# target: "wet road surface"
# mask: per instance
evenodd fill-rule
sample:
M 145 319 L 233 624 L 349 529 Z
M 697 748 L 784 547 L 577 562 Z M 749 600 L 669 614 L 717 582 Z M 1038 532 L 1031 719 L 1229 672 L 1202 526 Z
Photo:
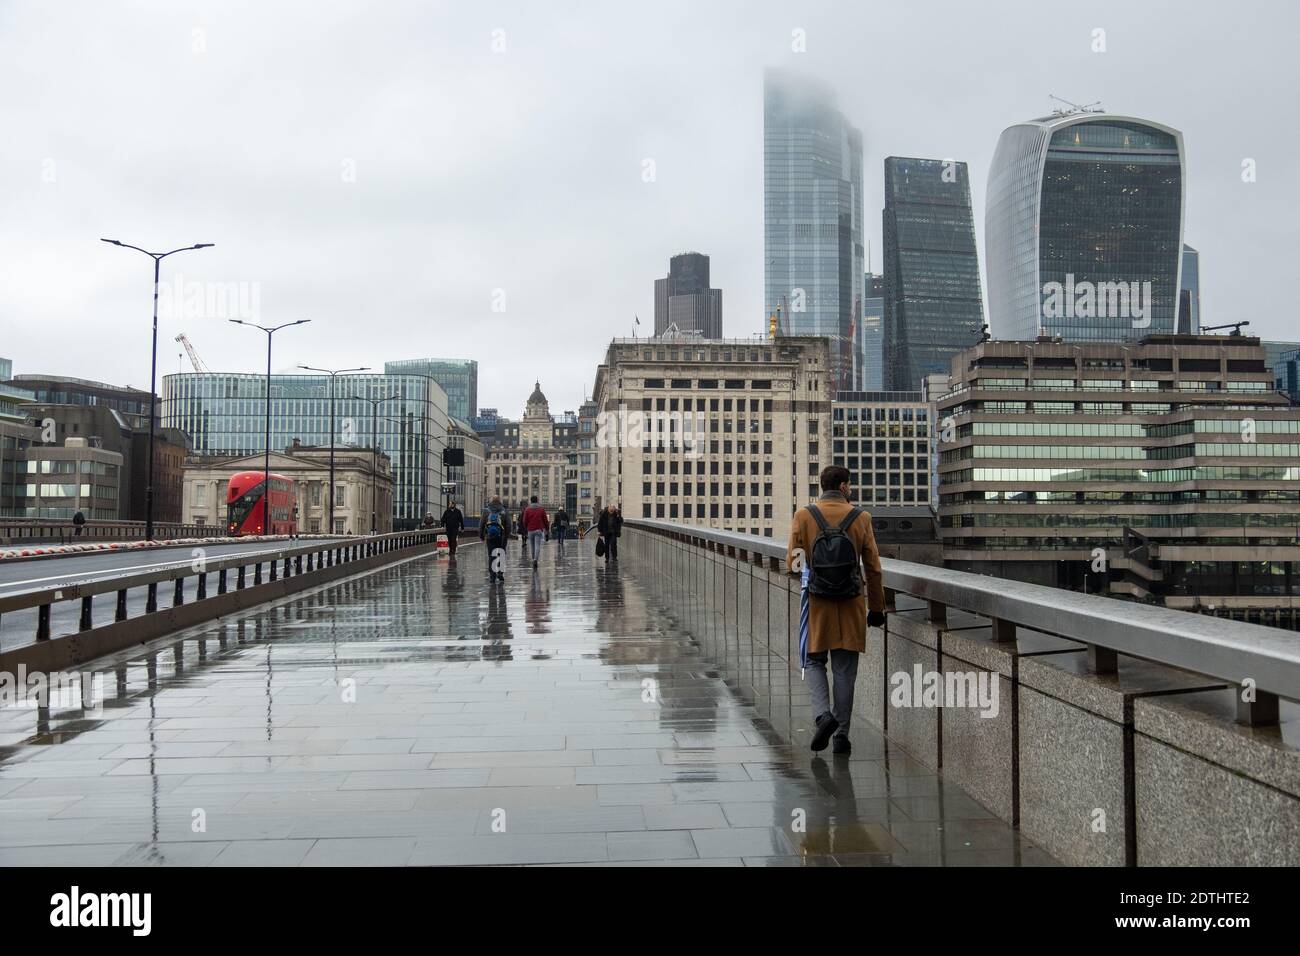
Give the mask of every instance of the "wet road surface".
M 0 865 L 406 865 L 451 864 L 887 865 L 1051 864 L 1051 860 L 965 794 L 898 751 L 869 727 L 854 727 L 852 759 L 820 757 L 783 745 L 648 597 L 635 568 L 605 568 L 572 542 L 559 562 L 550 542 L 536 573 L 510 548 L 504 585 L 488 585 L 481 545 L 464 546 L 457 564 L 425 557 L 295 598 L 267 610 L 194 629 L 148 656 L 137 652 L 101 662 L 103 706 L 83 712 L 74 691 L 58 696 L 47 709 L 8 703 L 0 710 Z

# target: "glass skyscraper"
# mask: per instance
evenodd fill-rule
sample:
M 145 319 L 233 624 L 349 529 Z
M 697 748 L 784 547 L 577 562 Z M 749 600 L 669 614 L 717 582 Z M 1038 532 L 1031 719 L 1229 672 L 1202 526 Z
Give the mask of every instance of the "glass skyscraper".
M 453 417 L 466 421 L 477 414 L 477 360 L 429 358 L 386 362 L 383 369 L 387 375 L 423 375 L 433 378 L 442 388 L 447 395 L 448 413 Z
M 1184 243 L 1182 252 L 1178 323 L 1177 332 L 1198 335 L 1200 328 L 1199 265 L 1199 251 Z
M 671 257 L 669 275 L 655 281 L 654 335 L 661 336 L 673 325 L 680 332 L 698 332 L 704 339 L 719 339 L 723 337 L 722 329 L 721 290 L 710 288 L 710 261 L 707 255 L 694 252 L 688 252 Z
M 431 377 L 420 375 L 362 373 L 335 377 L 335 444 L 377 449 L 391 458 L 394 476 L 394 528 L 410 528 L 441 502 L 442 450 L 446 445 L 449 424 L 447 394 Z M 263 452 L 265 440 L 265 376 L 260 374 L 182 373 L 163 376 L 163 425 L 182 429 L 192 438 L 194 455 L 237 456 Z M 271 376 L 271 450 L 282 453 L 297 438 L 304 446 L 330 446 L 330 376 L 306 373 Z M 380 399 L 394 396 L 379 404 L 375 415 L 368 399 Z
M 864 276 L 864 294 L 862 315 L 856 338 L 859 349 L 858 369 L 857 374 L 859 391 L 879 392 L 883 390 L 883 339 L 884 305 L 883 276 L 867 272 Z
M 967 166 L 963 161 L 891 157 L 885 160 L 885 208 L 883 213 L 884 267 L 884 322 L 883 345 L 884 389 L 894 391 L 919 391 L 926 374 L 949 372 L 952 356 L 980 340 L 984 316 Z
M 1181 132 L 1150 121 L 1101 113 L 1065 112 L 1011 126 L 1001 134 L 989 174 L 985 232 L 991 332 L 996 340 L 1032 340 L 1041 334 L 1058 335 L 1069 341 L 1125 342 L 1176 331 L 1183 246 L 1185 161 Z
M 764 157 L 765 305 L 767 316 L 781 309 L 780 334 L 824 336 L 830 338 L 834 390 L 851 390 L 854 361 L 853 333 L 861 308 L 863 264 L 862 136 L 836 107 L 833 92 L 822 83 L 786 70 L 768 69 L 764 81 Z

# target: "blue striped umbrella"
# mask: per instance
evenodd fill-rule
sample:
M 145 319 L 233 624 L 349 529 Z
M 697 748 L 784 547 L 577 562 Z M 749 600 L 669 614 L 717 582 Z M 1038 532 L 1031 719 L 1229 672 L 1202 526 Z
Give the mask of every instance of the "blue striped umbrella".
M 810 574 L 809 568 L 805 565 L 801 573 L 801 603 L 800 610 L 799 633 L 801 671 L 801 679 L 803 679 L 807 661 L 809 632 L 809 602 L 808 589 Z

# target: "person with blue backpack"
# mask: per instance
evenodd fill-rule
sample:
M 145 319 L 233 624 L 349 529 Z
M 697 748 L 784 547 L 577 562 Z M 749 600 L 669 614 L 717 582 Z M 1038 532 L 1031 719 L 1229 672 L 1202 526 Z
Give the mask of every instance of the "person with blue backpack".
M 850 473 L 841 466 L 829 466 L 820 473 L 821 496 L 816 503 L 799 510 L 793 518 L 787 555 L 787 569 L 805 578 L 808 607 L 807 651 L 805 659 L 815 725 L 811 742 L 812 751 L 822 751 L 834 737 L 833 754 L 846 756 L 852 752 L 849 735 L 859 657 L 866 649 L 866 628 L 884 626 L 886 603 L 880 559 L 869 515 L 850 503 Z M 826 672 L 829 662 L 834 680 L 834 704 Z
M 502 503 L 499 495 L 493 495 L 480 520 L 479 529 L 480 539 L 485 542 L 487 554 L 490 581 L 504 581 L 505 546 L 509 536 L 510 516 Z

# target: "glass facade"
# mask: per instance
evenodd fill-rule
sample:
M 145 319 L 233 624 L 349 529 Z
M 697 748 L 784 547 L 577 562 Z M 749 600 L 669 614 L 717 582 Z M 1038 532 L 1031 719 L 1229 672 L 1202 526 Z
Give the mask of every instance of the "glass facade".
M 477 360 L 470 360 L 429 358 L 385 362 L 384 372 L 389 375 L 421 375 L 430 377 L 441 386 L 447 397 L 447 414 L 466 422 L 477 413 Z
M 1008 128 L 999 140 L 989 177 L 986 232 L 991 331 L 995 339 L 1030 340 L 1041 334 L 1058 335 L 1069 341 L 1127 342 L 1155 333 L 1176 331 L 1183 259 L 1184 157 L 1181 132 L 1146 121 L 1103 114 L 1075 113 L 1044 118 Z
M 824 84 L 785 70 L 771 69 L 765 72 L 764 123 L 765 310 L 769 316 L 780 310 L 782 334 L 827 336 L 831 341 L 831 358 L 836 390 L 852 388 L 854 358 L 852 337 L 861 308 L 863 264 L 862 136 L 836 108 L 833 93 Z
M 983 305 L 966 163 L 944 160 L 890 157 L 885 160 L 885 207 L 883 215 L 885 316 L 883 338 L 884 386 L 890 390 L 919 390 L 926 374 L 948 373 L 952 356 L 979 341 L 983 321 Z
M 424 375 L 356 374 L 335 377 L 335 444 L 376 448 L 391 458 L 394 477 L 394 528 L 410 527 L 441 502 L 442 456 L 448 433 L 447 395 L 435 380 Z M 264 450 L 266 377 L 254 374 L 182 373 L 163 377 L 163 424 L 183 430 L 192 437 L 194 455 L 229 456 L 257 454 Z M 308 374 L 271 376 L 271 450 L 282 452 L 297 438 L 303 446 L 330 446 L 330 376 Z M 373 412 L 370 400 L 394 396 Z
M 1198 334 L 1200 329 L 1199 267 L 1199 251 L 1184 243 L 1182 254 L 1182 266 L 1179 295 L 1178 332 L 1189 334 Z
M 883 390 L 884 276 L 869 273 L 864 274 L 864 294 L 862 315 L 856 337 L 859 349 L 856 379 L 859 390 L 876 392 Z

